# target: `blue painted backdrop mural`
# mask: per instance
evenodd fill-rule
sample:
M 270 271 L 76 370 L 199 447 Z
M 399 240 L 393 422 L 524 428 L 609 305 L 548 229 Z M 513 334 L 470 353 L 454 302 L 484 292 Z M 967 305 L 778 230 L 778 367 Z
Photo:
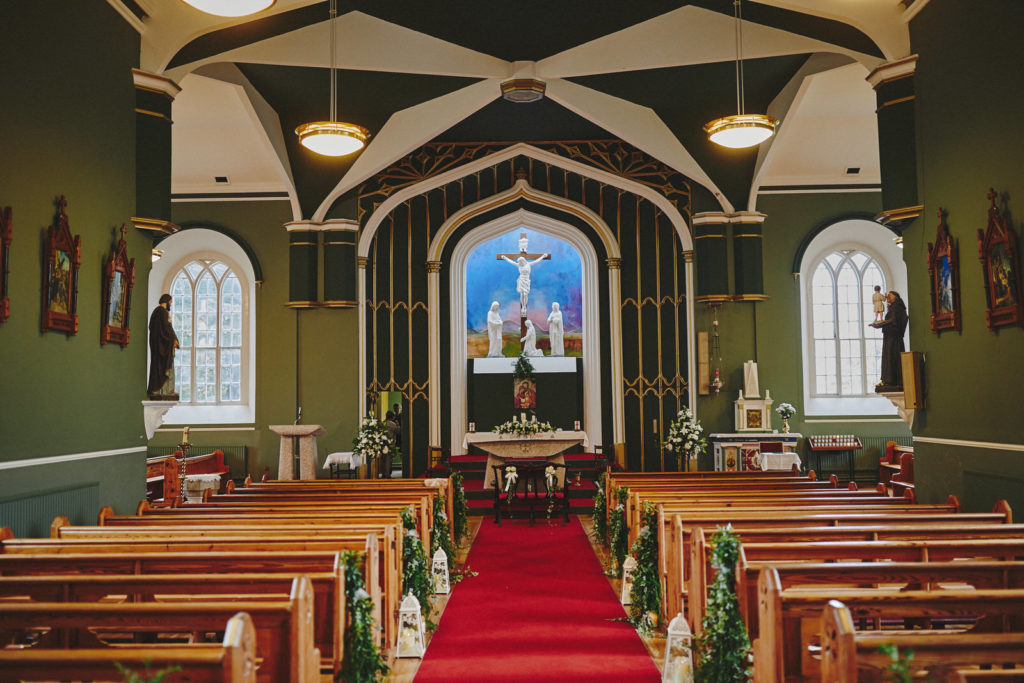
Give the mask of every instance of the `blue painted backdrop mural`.
M 519 234 L 524 231 L 528 237 L 528 253 L 550 253 L 552 259 L 539 262 L 531 268 L 527 316 L 538 330 L 538 347 L 547 352 L 548 317 L 553 302 L 558 302 L 562 311 L 565 336 L 565 355 L 579 357 L 581 346 L 582 312 L 582 269 L 580 256 L 570 244 L 552 236 L 529 229 L 516 229 L 480 245 L 469 255 L 466 267 L 466 287 L 468 347 L 468 357 L 482 357 L 487 355 L 487 311 L 493 301 L 499 301 L 501 318 L 504 322 L 505 356 L 517 356 L 519 348 L 520 301 L 516 286 L 519 273 L 516 267 L 495 257 L 499 254 L 519 253 Z

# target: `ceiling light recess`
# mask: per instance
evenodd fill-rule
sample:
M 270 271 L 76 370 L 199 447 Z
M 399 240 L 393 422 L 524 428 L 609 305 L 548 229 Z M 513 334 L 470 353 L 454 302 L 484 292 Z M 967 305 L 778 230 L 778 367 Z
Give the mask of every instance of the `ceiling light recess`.
M 230 17 L 236 17 L 245 16 L 257 13 L 271 7 L 276 0 L 184 0 L 185 3 L 205 13 L 217 16 Z
M 365 128 L 356 124 L 337 121 L 337 84 L 335 60 L 335 20 L 337 13 L 336 0 L 331 0 L 329 12 L 330 48 L 330 120 L 307 123 L 299 126 L 295 130 L 302 145 L 320 155 L 334 157 L 344 156 L 360 150 L 365 144 L 370 132 Z
M 746 114 L 742 44 L 742 17 L 741 0 L 734 0 L 736 58 L 735 62 L 737 114 L 716 119 L 708 123 L 703 127 L 711 142 L 725 147 L 739 149 L 753 147 L 765 141 L 773 135 L 779 120 L 763 114 Z
M 533 102 L 541 100 L 544 96 L 546 88 L 546 82 L 534 79 L 512 79 L 501 83 L 500 86 L 503 98 L 509 102 L 524 103 Z

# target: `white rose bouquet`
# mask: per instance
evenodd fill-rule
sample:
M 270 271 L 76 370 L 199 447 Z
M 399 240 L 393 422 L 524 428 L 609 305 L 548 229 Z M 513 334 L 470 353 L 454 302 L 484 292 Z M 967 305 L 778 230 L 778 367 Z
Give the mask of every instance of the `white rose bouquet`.
M 787 403 L 781 403 L 776 407 L 776 411 L 782 419 L 787 420 L 792 417 L 796 414 L 796 409 L 791 404 Z
M 363 422 L 353 440 L 353 454 L 363 457 L 368 462 L 380 458 L 390 461 L 397 452 L 397 447 L 385 423 L 368 416 Z
M 707 449 L 707 442 L 703 435 L 703 429 L 698 420 L 694 418 L 688 407 L 683 407 L 678 413 L 676 418 L 671 424 L 664 443 L 664 449 L 677 453 L 682 457 L 691 460 L 695 459 Z
M 514 418 L 504 423 L 498 425 L 493 428 L 492 432 L 499 434 L 513 434 L 521 436 L 531 435 L 546 432 L 555 431 L 553 426 L 549 423 L 545 421 L 519 421 Z

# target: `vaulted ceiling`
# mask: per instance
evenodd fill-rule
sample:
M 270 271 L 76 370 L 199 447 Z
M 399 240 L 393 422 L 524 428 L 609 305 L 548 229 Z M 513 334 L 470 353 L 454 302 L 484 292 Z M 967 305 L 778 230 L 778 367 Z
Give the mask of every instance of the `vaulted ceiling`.
M 870 187 L 879 182 L 874 92 L 864 78 L 877 64 L 909 55 L 908 20 L 928 0 L 906 3 L 890 0 L 747 0 L 742 7 L 747 111 L 773 114 L 782 121 L 777 137 L 755 150 L 723 150 L 708 142 L 700 126 L 712 119 L 736 112 L 732 0 L 633 0 L 615 3 L 592 0 L 449 1 L 444 3 L 339 0 L 336 28 L 339 118 L 369 128 L 373 136 L 363 152 L 340 160 L 321 158 L 301 147 L 293 131 L 301 123 L 328 118 L 328 2 L 305 0 L 278 0 L 270 10 L 246 19 L 225 19 L 203 14 L 177 0 L 107 0 L 117 9 L 131 3 L 142 38 L 141 68 L 170 77 L 182 87 L 173 108 L 173 192 L 180 197 L 219 193 L 288 196 L 295 219 L 328 217 L 338 199 L 399 158 L 430 141 L 513 141 L 621 138 L 688 176 L 724 209 L 755 210 L 757 189 L 846 185 Z M 530 77 L 546 81 L 545 99 L 535 103 L 510 103 L 501 98 L 499 83 L 512 77 Z

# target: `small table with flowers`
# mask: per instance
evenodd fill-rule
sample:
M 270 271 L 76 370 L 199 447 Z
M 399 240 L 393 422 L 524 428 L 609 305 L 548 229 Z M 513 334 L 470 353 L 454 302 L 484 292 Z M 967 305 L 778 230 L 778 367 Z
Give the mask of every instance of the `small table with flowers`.
M 564 457 L 560 454 L 574 445 L 590 446 L 586 432 L 581 431 L 549 431 L 530 435 L 500 434 L 492 432 L 472 432 L 465 435 L 462 447 L 467 450 L 471 444 L 488 453 L 484 485 L 485 490 L 491 488 L 494 483 L 494 466 L 499 466 L 509 459 L 522 459 L 545 460 L 558 464 L 564 464 Z M 564 469 L 559 468 L 559 488 L 563 485 Z

